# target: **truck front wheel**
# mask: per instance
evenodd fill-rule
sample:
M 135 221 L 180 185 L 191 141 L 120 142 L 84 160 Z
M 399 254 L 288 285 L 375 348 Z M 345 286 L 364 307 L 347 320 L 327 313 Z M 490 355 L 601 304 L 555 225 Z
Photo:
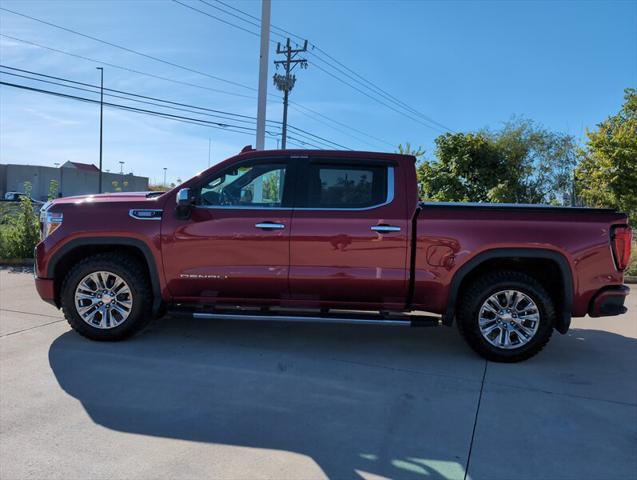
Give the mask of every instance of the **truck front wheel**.
M 148 278 L 142 266 L 134 257 L 113 253 L 104 253 L 88 257 L 71 268 L 64 280 L 61 289 L 61 303 L 64 314 L 71 327 L 80 334 L 93 340 L 104 341 L 115 341 L 129 337 L 144 328 L 152 318 L 151 312 L 152 296 Z
M 538 353 L 548 342 L 552 333 L 555 316 L 554 304 L 550 296 L 536 279 L 523 273 L 514 271 L 498 271 L 481 276 L 470 284 L 464 291 L 457 310 L 458 328 L 467 342 L 475 351 L 488 360 L 500 362 L 515 362 L 527 359 Z

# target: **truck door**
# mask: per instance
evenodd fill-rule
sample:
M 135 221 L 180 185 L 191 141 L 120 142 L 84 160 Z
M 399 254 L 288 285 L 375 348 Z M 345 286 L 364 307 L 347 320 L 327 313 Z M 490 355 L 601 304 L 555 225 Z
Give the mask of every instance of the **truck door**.
M 214 302 L 222 300 L 246 303 L 285 298 L 288 294 L 289 244 L 291 213 L 291 184 L 286 158 L 252 159 L 229 166 L 205 179 L 194 191 L 196 200 L 189 220 L 180 220 L 167 215 L 162 231 L 168 233 L 162 238 L 164 265 L 169 290 L 175 299 Z
M 369 159 L 311 158 L 305 160 L 306 164 L 298 178 L 296 203 L 292 221 L 290 244 L 290 291 L 292 299 L 323 307 L 341 308 L 365 306 L 371 308 L 403 308 L 407 290 L 408 225 L 404 191 L 395 187 L 402 183 L 402 172 L 397 163 Z

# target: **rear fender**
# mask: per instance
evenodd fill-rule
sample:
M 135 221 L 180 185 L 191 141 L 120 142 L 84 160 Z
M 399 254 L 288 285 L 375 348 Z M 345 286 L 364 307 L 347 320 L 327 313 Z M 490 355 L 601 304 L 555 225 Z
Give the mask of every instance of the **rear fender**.
M 549 259 L 556 263 L 561 273 L 562 289 L 563 294 L 562 301 L 562 310 L 558 316 L 555 327 L 557 331 L 563 334 L 567 332 L 571 323 L 573 296 L 573 284 L 572 271 L 566 258 L 560 253 L 548 249 L 506 248 L 485 251 L 477 255 L 461 266 L 452 279 L 446 310 L 443 316 L 443 324 L 452 325 L 455 314 L 459 291 L 465 278 L 485 261 L 496 259 L 517 258 L 534 259 Z

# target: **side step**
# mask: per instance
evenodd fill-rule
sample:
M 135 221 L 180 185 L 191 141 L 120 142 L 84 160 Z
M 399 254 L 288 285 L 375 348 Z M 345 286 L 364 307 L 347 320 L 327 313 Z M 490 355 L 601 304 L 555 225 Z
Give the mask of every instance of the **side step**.
M 186 316 L 197 319 L 214 319 L 223 320 L 284 322 L 342 324 L 375 325 L 411 327 L 431 327 L 441 325 L 441 318 L 436 316 L 424 315 L 368 313 L 342 311 L 331 313 L 299 312 L 282 310 L 276 311 L 266 309 L 262 310 L 249 310 L 233 309 L 205 311 L 191 311 L 180 309 L 168 311 L 171 315 Z

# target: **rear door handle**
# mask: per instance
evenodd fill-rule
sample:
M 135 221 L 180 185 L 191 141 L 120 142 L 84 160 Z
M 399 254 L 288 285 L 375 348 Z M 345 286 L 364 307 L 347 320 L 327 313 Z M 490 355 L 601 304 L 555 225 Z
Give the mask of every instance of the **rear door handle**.
M 263 222 L 255 224 L 255 227 L 258 228 L 266 230 L 275 229 L 284 229 L 285 225 L 280 223 L 270 222 Z
M 396 232 L 401 231 L 401 227 L 389 225 L 382 224 L 380 225 L 374 225 L 369 228 L 373 231 L 380 232 Z

